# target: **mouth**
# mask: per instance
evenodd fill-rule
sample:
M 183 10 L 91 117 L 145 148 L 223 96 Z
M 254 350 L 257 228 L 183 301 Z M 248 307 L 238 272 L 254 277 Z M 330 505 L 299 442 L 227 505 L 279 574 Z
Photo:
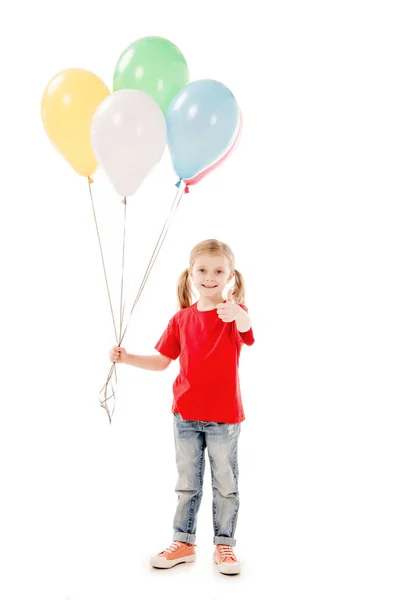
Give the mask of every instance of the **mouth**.
M 203 284 L 202 283 L 202 287 L 206 288 L 207 289 L 214 289 L 219 286 L 216 285 L 212 286 L 207 286 Z

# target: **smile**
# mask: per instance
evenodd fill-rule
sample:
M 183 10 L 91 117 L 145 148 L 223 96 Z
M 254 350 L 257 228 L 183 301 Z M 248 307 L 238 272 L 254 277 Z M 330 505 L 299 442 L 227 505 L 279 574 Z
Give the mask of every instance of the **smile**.
M 213 289 L 219 286 L 216 285 L 212 286 L 207 286 L 204 284 L 202 284 L 202 287 L 205 287 L 207 289 Z

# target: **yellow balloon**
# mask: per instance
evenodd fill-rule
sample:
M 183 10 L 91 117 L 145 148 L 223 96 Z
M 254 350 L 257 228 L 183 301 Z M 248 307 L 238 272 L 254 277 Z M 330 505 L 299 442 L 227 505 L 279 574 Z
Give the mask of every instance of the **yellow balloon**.
M 90 131 L 92 119 L 98 106 L 110 93 L 109 89 L 95 74 L 83 69 L 74 68 L 62 71 L 53 77 L 48 84 L 43 94 L 41 107 L 42 119 L 46 131 L 53 144 L 76 171 L 80 175 L 88 177 L 94 173 L 97 167 L 97 162 L 92 150 L 90 138 Z

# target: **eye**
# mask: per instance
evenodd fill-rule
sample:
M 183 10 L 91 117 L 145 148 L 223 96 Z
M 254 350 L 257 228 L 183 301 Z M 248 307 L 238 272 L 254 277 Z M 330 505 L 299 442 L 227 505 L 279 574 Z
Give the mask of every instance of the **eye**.
M 200 272 L 204 272 L 206 270 L 202 268 L 199 269 Z
M 218 274 L 223 274 L 223 271 L 222 270 L 218 270 L 217 273 Z

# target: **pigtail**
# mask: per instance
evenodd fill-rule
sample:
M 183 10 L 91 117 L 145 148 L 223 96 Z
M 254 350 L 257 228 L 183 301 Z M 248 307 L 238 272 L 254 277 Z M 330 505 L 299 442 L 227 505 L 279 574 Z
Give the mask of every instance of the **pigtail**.
M 178 281 L 178 287 L 177 291 L 179 307 L 181 309 L 188 308 L 192 303 L 192 291 L 189 277 L 190 275 L 190 271 L 187 267 L 181 274 Z
M 245 284 L 244 279 L 241 273 L 236 269 L 234 270 L 235 276 L 235 282 L 233 290 L 233 299 L 236 303 L 245 304 Z

